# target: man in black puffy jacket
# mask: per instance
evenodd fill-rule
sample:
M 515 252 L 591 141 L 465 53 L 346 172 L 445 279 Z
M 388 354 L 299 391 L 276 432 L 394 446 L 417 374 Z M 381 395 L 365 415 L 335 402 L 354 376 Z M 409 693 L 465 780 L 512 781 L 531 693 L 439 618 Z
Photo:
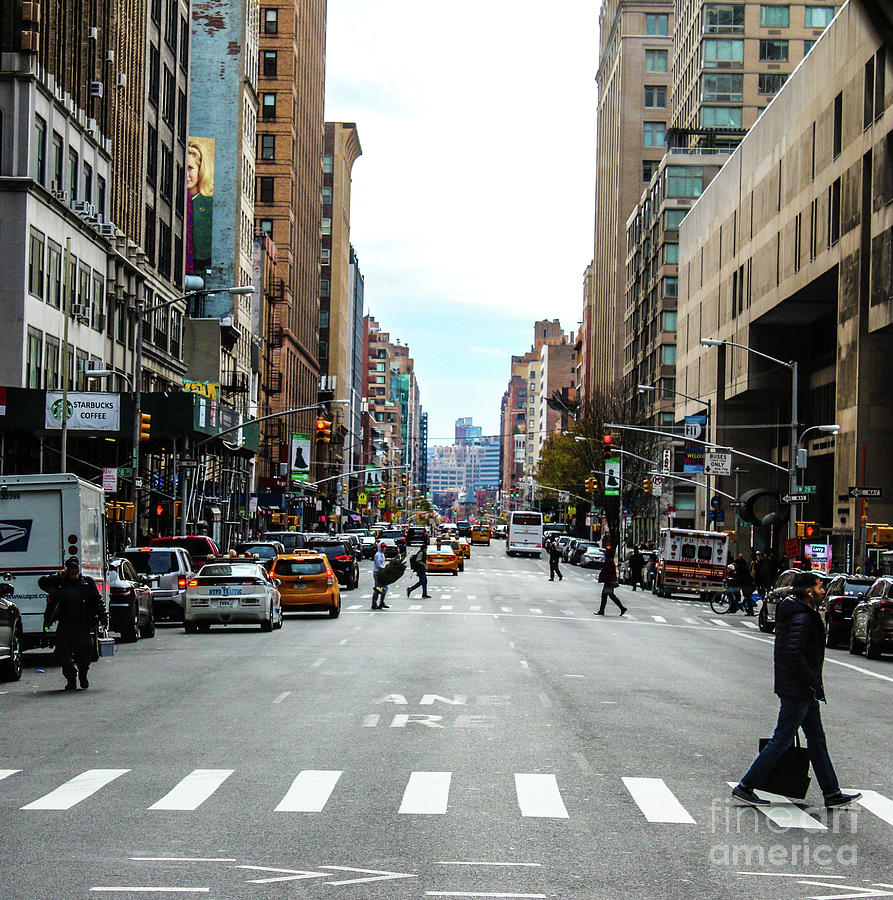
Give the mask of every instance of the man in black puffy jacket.
M 762 787 L 780 758 L 791 745 L 798 730 L 802 727 L 807 740 L 811 764 L 824 797 L 826 807 L 839 807 L 859 799 L 861 794 L 845 794 L 841 791 L 827 748 L 818 702 L 826 700 L 822 677 L 824 654 L 824 623 L 816 608 L 824 596 L 824 585 L 814 572 L 801 572 L 794 579 L 793 594 L 779 603 L 776 614 L 776 634 L 774 650 L 774 691 L 780 698 L 780 709 L 774 734 L 732 793 L 734 798 L 751 805 L 766 805 L 770 802 L 753 792 Z

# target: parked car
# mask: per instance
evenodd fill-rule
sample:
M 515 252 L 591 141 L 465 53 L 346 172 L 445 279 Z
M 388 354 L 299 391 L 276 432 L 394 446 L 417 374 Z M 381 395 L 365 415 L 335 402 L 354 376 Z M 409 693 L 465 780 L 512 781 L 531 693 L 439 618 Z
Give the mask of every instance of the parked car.
M 359 576 L 359 564 L 351 547 L 343 541 L 324 537 L 316 538 L 310 534 L 306 549 L 325 554 L 328 559 L 342 589 L 349 590 L 354 589 L 358 586 Z
M 163 548 L 144 547 L 124 550 L 122 556 L 131 563 L 137 574 L 144 577 L 152 594 L 153 617 L 156 622 L 167 621 L 183 622 L 187 582 L 194 576 L 190 555 L 183 548 L 177 547 Z
M 10 598 L 16 589 L 12 585 L 3 580 L 0 584 L 0 681 L 18 681 L 21 677 L 23 669 L 23 629 L 20 611 L 17 605 Z
M 341 607 L 340 588 L 335 573 L 326 555 L 305 552 L 298 555 L 286 555 L 277 557 L 269 573 L 277 582 L 283 611 L 298 612 L 327 611 L 330 617 L 336 618 L 340 615 Z
M 259 563 L 263 565 L 265 569 L 270 570 L 276 557 L 285 553 L 285 548 L 280 542 L 276 541 L 262 542 L 258 541 L 239 542 L 233 547 L 238 555 L 249 555 L 255 557 Z
M 603 548 L 596 544 L 589 544 L 585 549 L 578 563 L 582 568 L 600 568 L 604 565 L 605 559 L 605 553 Z
M 184 536 L 170 536 L 153 538 L 150 542 L 151 547 L 181 547 L 186 550 L 191 559 L 193 568 L 196 572 L 203 565 L 216 559 L 221 559 L 222 555 L 214 541 L 206 535 L 188 535 Z
M 427 541 L 428 536 L 427 529 L 422 526 L 409 526 L 406 535 L 406 545 L 424 545 Z
M 306 543 L 305 535 L 297 531 L 268 531 L 262 533 L 260 537 L 262 541 L 277 541 L 285 547 L 286 553 L 291 553 L 304 547 Z
M 282 611 L 279 591 L 264 566 L 247 560 L 221 561 L 202 566 L 196 576 L 188 582 L 184 622 L 185 632 L 209 631 L 212 624 L 259 624 L 262 631 L 269 632 L 282 626 Z
M 893 652 L 893 576 L 883 576 L 875 581 L 858 604 L 853 609 L 849 651 L 854 654 L 862 652 L 870 659 L 879 659 L 883 652 Z
M 830 647 L 849 641 L 852 629 L 852 611 L 861 600 L 874 582 L 873 577 L 857 575 L 839 575 L 831 580 L 827 588 L 825 600 L 825 624 L 826 646 Z
M 144 576 L 138 574 L 129 560 L 122 557 L 109 560 L 107 574 L 108 594 L 109 598 L 108 609 L 110 630 L 117 631 L 125 642 L 136 642 L 140 637 L 151 638 L 155 633 L 155 624 L 151 591 Z
M 758 625 L 760 630 L 766 633 L 774 633 L 777 605 L 781 600 L 791 595 L 794 578 L 800 573 L 801 569 L 788 569 L 778 575 L 775 582 L 767 592 L 758 614 Z M 825 583 L 826 587 L 833 577 L 820 572 L 815 573 Z

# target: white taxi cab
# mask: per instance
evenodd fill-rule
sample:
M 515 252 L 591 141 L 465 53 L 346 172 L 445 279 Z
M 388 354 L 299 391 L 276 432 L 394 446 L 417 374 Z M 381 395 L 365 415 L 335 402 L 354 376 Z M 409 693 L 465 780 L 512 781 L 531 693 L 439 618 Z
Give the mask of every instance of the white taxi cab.
M 187 582 L 184 616 L 186 633 L 209 630 L 212 624 L 259 624 L 262 631 L 270 632 L 275 628 L 281 628 L 283 620 L 280 595 L 277 586 L 262 565 L 248 561 L 233 560 L 210 563 L 202 567 L 196 576 Z

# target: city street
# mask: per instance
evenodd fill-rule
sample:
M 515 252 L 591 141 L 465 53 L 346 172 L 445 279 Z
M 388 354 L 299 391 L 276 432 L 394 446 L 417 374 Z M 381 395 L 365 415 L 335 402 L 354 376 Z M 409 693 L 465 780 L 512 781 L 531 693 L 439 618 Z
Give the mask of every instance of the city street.
M 772 692 L 772 636 L 759 633 L 752 618 L 715 615 L 705 603 L 619 589 L 626 617 L 611 603 L 604 618 L 593 615 L 601 589 L 594 572 L 564 565 L 564 581 L 548 582 L 548 560 L 507 559 L 502 542 L 475 548 L 460 576 L 430 576 L 430 599 L 406 598 L 409 571 L 388 593 L 389 610 L 371 612 L 371 563 L 363 562 L 360 589 L 342 594 L 342 616 L 287 616 L 282 631 L 215 627 L 210 634 L 187 635 L 172 625 L 92 666 L 89 691 L 64 692 L 60 671 L 47 654 L 29 653 L 21 682 L 0 685 L 0 883 L 7 900 L 69 900 L 104 897 L 304 898 L 410 900 L 432 897 L 547 898 L 793 898 L 892 897 L 893 775 L 891 771 L 893 660 L 868 661 L 839 648 L 826 653 L 824 724 L 842 787 L 864 792 L 860 805 L 826 814 L 814 779 L 806 803 L 779 802 L 759 810 L 732 805 L 729 793 L 773 728 L 778 703 Z

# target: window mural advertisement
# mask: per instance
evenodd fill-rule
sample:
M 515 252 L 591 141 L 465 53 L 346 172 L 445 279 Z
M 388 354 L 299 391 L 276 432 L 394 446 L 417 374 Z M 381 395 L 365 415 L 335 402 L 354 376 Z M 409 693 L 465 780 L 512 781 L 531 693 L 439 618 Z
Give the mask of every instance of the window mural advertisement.
M 187 192 L 186 213 L 186 257 L 185 268 L 186 274 L 204 277 L 212 262 L 212 251 L 215 142 L 214 138 L 190 137 L 187 149 L 186 187 Z

